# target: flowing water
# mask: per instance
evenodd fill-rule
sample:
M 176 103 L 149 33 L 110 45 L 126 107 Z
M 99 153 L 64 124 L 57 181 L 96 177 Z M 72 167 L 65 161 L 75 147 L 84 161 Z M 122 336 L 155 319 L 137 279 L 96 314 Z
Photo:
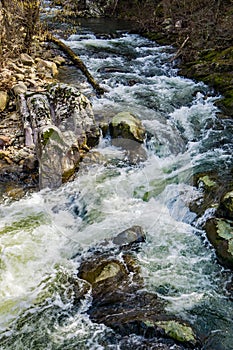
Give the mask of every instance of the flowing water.
M 95 78 L 108 92 L 101 98 L 97 98 L 80 73 L 71 67 L 65 68 L 61 74 L 62 79 L 77 85 L 91 99 L 97 120 L 107 119 L 121 111 L 129 111 L 141 119 L 147 130 L 149 136 L 144 146 L 148 157 L 145 161 L 135 165 L 125 162 L 123 150 L 112 146 L 109 137 L 102 138 L 97 150 L 104 160 L 81 169 L 75 180 L 54 191 L 48 189 L 27 196 L 16 202 L 5 201 L 0 208 L 0 262 L 1 266 L 0 291 L 0 326 L 1 334 L 0 349 L 34 349 L 119 349 L 110 329 L 104 326 L 92 323 L 86 313 L 91 299 L 89 294 L 79 307 L 73 307 L 74 298 L 71 281 L 78 271 L 78 261 L 71 258 L 75 255 L 84 256 L 87 249 L 105 238 L 109 238 L 133 225 L 141 225 L 146 232 L 147 240 L 137 255 L 147 289 L 158 294 L 168 302 L 167 310 L 190 321 L 206 339 L 204 349 L 233 350 L 233 321 L 232 302 L 228 298 L 224 289 L 232 274 L 217 263 L 214 252 L 205 238 L 205 234 L 197 224 L 196 215 L 189 210 L 189 202 L 201 196 L 201 190 L 194 189 L 191 178 L 195 173 L 218 169 L 220 173 L 225 173 L 232 164 L 231 151 L 232 122 L 227 119 L 219 120 L 214 102 L 216 98 L 204 84 L 179 77 L 169 61 L 174 52 L 170 46 L 161 47 L 143 37 L 108 27 L 110 23 L 91 21 L 78 33 L 71 35 L 66 42 L 84 61 Z

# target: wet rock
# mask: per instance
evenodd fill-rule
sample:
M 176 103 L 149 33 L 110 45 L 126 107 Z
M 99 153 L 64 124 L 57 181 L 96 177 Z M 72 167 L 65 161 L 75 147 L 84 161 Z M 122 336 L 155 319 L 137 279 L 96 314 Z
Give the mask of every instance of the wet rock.
M 228 192 L 221 198 L 219 208 L 218 207 L 217 215 L 221 217 L 221 216 L 227 219 L 233 220 L 233 189 L 232 191 Z
M 14 85 L 13 90 L 13 91 L 15 95 L 19 95 L 25 93 L 27 90 L 27 85 L 26 87 L 25 83 L 19 81 L 18 83 Z
M 91 290 L 91 284 L 86 281 L 77 277 L 70 277 L 69 279 L 69 283 L 73 286 L 73 290 L 74 302 L 76 305 L 79 304 L 82 299 L 84 299 L 88 292 L 89 294 Z
M 224 219 L 213 218 L 206 221 L 205 227 L 207 234 L 208 239 L 215 249 L 217 257 L 220 263 L 227 267 L 233 269 L 233 226 L 232 222 Z
M 58 124 L 61 131 L 65 131 L 69 130 L 75 133 L 79 143 L 79 147 L 92 147 L 96 145 L 99 141 L 100 133 L 98 125 L 96 124 L 92 108 L 90 101 L 73 86 L 65 84 L 55 84 L 50 88 L 49 93 L 50 99 L 54 107 L 54 113 L 55 117 L 54 121 L 57 126 Z
M 52 188 L 56 188 L 60 186 L 64 180 L 67 180 L 74 172 L 78 163 L 80 159 L 78 148 L 76 153 L 74 156 L 74 150 L 72 153 L 68 153 L 72 147 L 73 142 L 72 138 L 66 139 L 65 135 L 54 125 L 48 125 L 40 129 L 38 137 L 37 148 L 39 164 L 40 174 L 40 188 L 44 188 L 47 187 Z
M 55 84 L 50 87 L 48 92 L 32 94 L 26 97 L 26 102 L 29 113 L 30 123 L 33 136 L 33 141 L 36 146 L 36 152 L 38 156 L 39 163 L 40 183 L 40 188 L 50 187 L 51 188 L 56 188 L 71 178 L 74 174 L 82 157 L 83 152 L 88 151 L 91 146 L 95 145 L 98 141 L 100 133 L 95 121 L 92 109 L 89 100 L 74 87 L 64 84 Z
M 114 116 L 112 119 L 109 127 L 111 136 L 113 139 L 118 138 L 123 138 L 133 140 L 141 143 L 144 141 L 145 137 L 145 129 L 142 124 L 141 121 L 131 114 L 132 113 L 126 112 L 121 112 Z
M 226 293 L 229 298 L 233 301 L 233 276 L 231 280 L 231 281 L 228 282 L 226 286 Z
M 193 201 L 190 205 L 190 209 L 195 212 L 199 216 L 203 215 L 206 210 L 212 208 L 218 211 L 218 208 L 220 204 L 221 200 L 229 187 L 231 182 L 232 176 L 231 172 L 227 172 L 223 175 L 219 175 L 215 170 L 210 172 L 198 173 L 193 176 L 193 183 L 199 190 L 200 195 L 198 199 Z
M 113 139 L 112 140 L 112 144 L 113 146 L 121 148 L 124 152 L 124 156 L 123 161 L 132 165 L 138 164 L 138 163 L 146 161 L 147 157 L 147 155 L 146 151 L 141 144 L 136 141 L 130 139 L 124 138 L 115 138 Z
M 233 225 L 232 218 L 233 202 L 232 179 L 232 171 L 230 170 L 225 173 L 226 174 L 220 175 L 214 171 L 210 172 L 196 174 L 194 177 L 194 182 L 200 191 L 200 196 L 190 204 L 190 209 L 196 212 L 201 218 L 198 223 L 205 229 L 209 241 L 214 248 L 219 262 L 224 266 L 233 269 Z M 208 212 L 208 215 L 204 214 Z M 209 217 L 211 212 L 211 218 Z
M 115 237 L 112 240 L 113 243 L 119 246 L 123 246 L 127 245 L 128 247 L 143 242 L 145 242 L 146 238 L 145 234 L 141 226 L 132 226 L 131 228 L 127 229 L 120 233 Z
M 155 349 L 170 349 L 172 345 L 176 349 L 182 349 L 199 348 L 199 344 L 195 334 L 190 325 L 165 312 L 165 302 L 155 294 L 144 290 L 144 281 L 140 274 L 140 269 L 138 265 L 132 249 L 145 240 L 145 234 L 140 226 L 134 226 L 120 233 L 110 241 L 106 241 L 91 250 L 85 260 L 81 262 L 79 269 L 78 277 L 87 281 L 92 287 L 92 303 L 88 311 L 92 321 L 99 323 L 103 323 L 114 330 L 117 335 L 121 337 L 120 343 L 127 349 L 130 344 L 144 344 L 148 344 Z
M 4 111 L 7 105 L 8 99 L 8 95 L 6 91 L 0 91 L 0 112 Z
M 73 178 L 75 172 L 78 168 L 80 162 L 85 154 L 90 148 L 98 143 L 100 133 L 98 125 L 96 124 L 91 104 L 88 99 L 79 92 L 77 88 L 64 84 L 55 84 L 41 91 L 30 91 L 23 82 L 18 82 L 13 89 L 17 103 L 17 111 L 0 120 L 1 137 L 5 135 L 10 138 L 10 144 L 2 137 L 0 141 L 0 148 L 3 152 L 7 146 L 8 154 L 1 153 L 0 162 L 0 176 L 5 176 L 4 182 L 8 180 L 28 186 L 31 180 L 33 188 L 40 177 L 39 183 L 42 188 L 46 187 L 55 188 L 59 186 L 63 183 Z M 30 72 L 25 74 L 34 74 L 34 67 L 29 67 Z

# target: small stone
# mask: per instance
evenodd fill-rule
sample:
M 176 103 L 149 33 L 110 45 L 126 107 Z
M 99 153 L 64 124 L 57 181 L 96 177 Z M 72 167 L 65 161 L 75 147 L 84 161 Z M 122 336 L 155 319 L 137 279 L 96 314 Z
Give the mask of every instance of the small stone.
M 0 149 L 4 149 L 5 147 L 6 146 L 10 144 L 10 138 L 7 136 L 2 135 L 1 137 L 0 135 Z
M 6 192 L 9 197 L 14 200 L 18 200 L 22 198 L 24 195 L 25 194 L 23 189 L 21 188 L 15 188 L 11 186 L 9 186 L 6 188 Z
M 20 73 L 16 73 L 18 74 L 15 74 L 15 76 L 17 80 L 22 80 L 20 81 L 24 80 L 24 75 Z
M 34 88 L 38 86 L 38 84 L 36 80 L 30 79 L 26 79 L 26 83 L 29 84 L 29 87 L 33 87 Z
M 54 62 L 40 59 L 37 64 L 38 69 L 44 68 L 45 70 L 49 70 L 52 75 L 52 76 L 56 76 L 58 73 L 57 65 Z
M 115 237 L 113 239 L 113 243 L 120 246 L 127 245 L 131 245 L 135 243 L 145 242 L 145 234 L 141 226 L 136 226 L 136 225 L 120 233 Z
M 0 112 L 4 111 L 7 105 L 8 99 L 8 95 L 6 91 L 0 91 Z
M 31 66 L 35 63 L 32 57 L 25 53 L 22 53 L 20 56 L 20 58 L 21 62 L 25 65 Z
M 17 72 L 19 74 L 24 74 L 25 73 L 25 69 L 21 67 L 18 67 L 20 66 L 12 62 L 10 63 L 10 67 L 12 67 L 16 73 Z
M 13 91 L 15 95 L 19 95 L 25 93 L 27 90 L 27 86 L 21 81 L 19 82 L 17 82 L 19 83 L 15 85 L 14 84 Z
M 57 56 L 52 59 L 55 64 L 59 66 L 60 65 L 64 64 L 66 61 L 64 57 L 60 56 Z

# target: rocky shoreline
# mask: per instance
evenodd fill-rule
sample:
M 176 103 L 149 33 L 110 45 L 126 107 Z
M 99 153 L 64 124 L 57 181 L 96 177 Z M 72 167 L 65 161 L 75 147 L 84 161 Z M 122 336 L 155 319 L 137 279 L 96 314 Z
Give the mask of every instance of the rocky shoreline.
M 2 195 L 5 193 L 11 197 L 18 198 L 31 188 L 35 189 L 38 188 L 38 162 L 35 148 L 33 143 L 29 141 L 30 126 L 24 112 L 24 96 L 30 96 L 38 94 L 42 94 L 46 91 L 48 84 L 56 82 L 56 77 L 58 73 L 58 66 L 64 63 L 65 59 L 48 49 L 46 43 L 35 42 L 35 53 L 30 55 L 22 53 L 17 59 L 10 59 L 0 71 L 1 86 L 0 97 L 0 109 L 1 113 L 0 126 L 0 166 L 1 186 L 0 191 Z M 4 83 L 6 87 L 3 91 Z

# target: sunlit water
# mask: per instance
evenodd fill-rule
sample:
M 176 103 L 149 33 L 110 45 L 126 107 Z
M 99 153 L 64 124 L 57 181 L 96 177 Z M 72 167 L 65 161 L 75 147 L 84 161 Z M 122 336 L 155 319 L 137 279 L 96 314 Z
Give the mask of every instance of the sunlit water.
M 97 80 L 108 92 L 101 98 L 97 98 L 80 73 L 71 68 L 65 68 L 60 77 L 78 86 L 91 99 L 97 120 L 108 119 L 118 112 L 129 111 L 141 119 L 150 136 L 144 146 L 148 159 L 136 165 L 130 165 L 124 161 L 124 151 L 112 146 L 110 138 L 102 139 L 97 149 L 103 161 L 81 169 L 75 180 L 54 191 L 47 189 L 14 203 L 6 202 L 0 207 L 0 263 L 1 267 L 0 292 L 0 324 L 1 336 L 0 349 L 119 349 L 111 330 L 102 325 L 92 324 L 86 313 L 92 297 L 88 294 L 80 307 L 73 307 L 72 277 L 76 275 L 78 268 L 78 260 L 71 259 L 76 255 L 84 256 L 86 250 L 97 242 L 113 236 L 132 225 L 141 225 L 146 232 L 147 240 L 137 255 L 147 289 L 158 294 L 168 302 L 167 310 L 190 321 L 206 339 L 206 349 L 221 349 L 228 350 L 233 349 L 232 341 L 233 337 L 232 303 L 227 297 L 224 288 L 230 277 L 230 272 L 222 268 L 216 261 L 215 255 L 205 238 L 205 233 L 195 226 L 196 216 L 187 207 L 191 201 L 201 196 L 200 192 L 192 186 L 192 175 L 198 172 L 216 169 L 223 172 L 232 165 L 231 150 L 231 120 L 218 121 L 214 99 L 206 86 L 177 76 L 177 71 L 168 63 L 173 53 L 172 47 L 161 47 L 140 36 L 125 34 L 119 31 L 117 37 L 108 39 L 87 29 L 70 37 L 66 43 L 79 54 Z

